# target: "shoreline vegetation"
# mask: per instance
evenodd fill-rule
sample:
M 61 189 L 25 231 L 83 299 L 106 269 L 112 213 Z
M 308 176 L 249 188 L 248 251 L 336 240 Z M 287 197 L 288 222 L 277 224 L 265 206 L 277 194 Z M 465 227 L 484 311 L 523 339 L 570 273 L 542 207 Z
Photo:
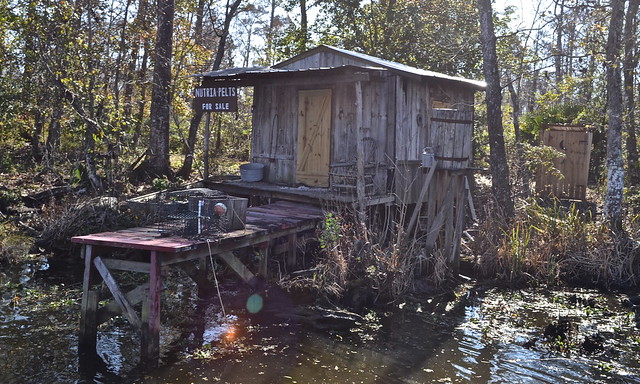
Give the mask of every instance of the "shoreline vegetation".
M 603 220 L 600 203 L 594 200 L 577 201 L 531 198 L 519 200 L 515 217 L 509 223 L 500 216 L 492 201 L 488 185 L 480 177 L 476 180 L 475 205 L 482 208 L 478 213 L 478 223 L 469 222 L 463 238 L 461 261 L 464 274 L 512 287 L 552 287 L 575 286 L 615 290 L 619 289 L 632 290 L 638 286 L 639 227 L 637 214 L 629 213 L 625 220 L 625 231 L 615 234 Z M 294 288 L 304 286 L 333 299 L 340 299 L 354 295 L 362 296 L 361 300 L 391 302 L 420 286 L 429 286 L 435 289 L 460 280 L 449 268 L 441 255 L 427 253 L 418 238 L 407 239 L 402 232 L 404 215 L 397 215 L 392 223 L 363 225 L 356 222 L 356 214 L 345 207 L 325 207 L 327 217 L 315 233 L 318 241 L 305 247 L 312 257 L 307 257 L 307 264 L 300 266 L 303 272 L 290 277 L 284 284 Z M 0 263 L 20 263 L 21 258 L 41 254 L 72 258 L 77 254 L 69 241 L 72 236 L 134 226 L 144 224 L 148 218 L 135 217 L 125 204 L 117 198 L 98 196 L 92 197 L 80 188 L 54 186 L 41 190 L 45 184 L 42 174 L 28 182 L 30 175 L 23 174 L 12 181 L 19 184 L 2 190 L 2 220 L 0 224 Z M 169 183 L 158 183 L 145 191 L 168 187 Z M 25 185 L 37 186 L 27 194 Z

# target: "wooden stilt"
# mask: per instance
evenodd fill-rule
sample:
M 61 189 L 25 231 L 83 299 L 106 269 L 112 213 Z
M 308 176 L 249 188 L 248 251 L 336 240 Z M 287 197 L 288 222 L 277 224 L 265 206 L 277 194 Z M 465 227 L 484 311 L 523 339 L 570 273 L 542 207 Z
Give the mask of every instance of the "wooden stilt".
M 467 176 L 465 176 L 465 192 L 467 197 L 467 201 L 470 211 L 471 217 L 474 222 L 478 222 L 478 218 L 476 212 L 470 187 Z
M 450 262 L 449 257 L 451 254 L 454 244 L 453 245 L 454 239 L 454 200 L 457 194 L 458 188 L 458 181 L 457 177 L 450 175 L 450 185 L 446 192 L 447 196 L 453 196 L 448 202 L 446 206 L 446 213 L 445 234 L 444 245 L 443 249 L 446 256 L 448 260 L 446 261 Z
M 97 325 L 101 324 L 107 321 L 112 317 L 116 315 L 121 315 L 122 311 L 121 306 L 114 300 L 110 300 L 105 306 L 98 309 L 97 316 Z M 147 282 L 131 290 L 125 295 L 128 302 L 133 306 L 134 306 L 144 301 L 147 297 L 149 289 L 149 283 Z
M 438 212 L 430 226 L 429 231 L 427 234 L 425 245 L 429 253 L 435 245 L 437 239 L 440 234 L 440 231 L 445 222 L 445 216 L 448 211 L 452 207 L 453 203 L 453 194 L 447 194 L 444 199 L 440 207 Z M 449 182 L 449 188 L 451 185 L 451 178 Z
M 410 220 L 406 230 L 408 235 L 412 236 L 413 228 L 419 216 L 420 210 L 421 212 L 423 202 L 429 187 L 432 178 L 437 166 L 437 161 L 434 161 L 434 163 L 430 169 L 428 174 L 425 179 L 424 183 L 417 201 L 416 202 L 416 206 Z
M 94 254 L 92 245 L 83 245 L 83 252 L 85 260 L 85 266 L 83 282 L 83 294 L 81 308 L 81 314 L 78 351 L 80 356 L 90 356 L 92 357 L 96 355 L 96 340 L 97 328 L 96 315 L 99 298 L 98 292 L 92 289 L 92 285 L 94 285 L 97 275 L 93 264 Z
M 295 267 L 296 263 L 297 249 L 297 233 L 293 233 L 288 236 L 288 246 L 287 265 L 290 269 L 291 268 Z
M 454 273 L 458 273 L 460 260 L 460 248 L 462 233 L 464 229 L 466 208 L 465 197 L 466 188 L 459 185 L 459 189 L 457 194 L 456 209 L 456 216 L 455 231 L 454 235 L 452 253 L 451 252 L 449 263 Z
M 162 280 L 160 264 L 157 251 L 150 251 L 150 258 L 149 294 L 146 306 L 143 305 L 142 319 L 141 350 L 142 365 L 146 369 L 157 367 L 160 353 L 159 335 L 160 331 L 160 304 Z
M 231 252 L 223 252 L 218 255 L 220 259 L 221 259 L 241 277 L 244 281 L 248 283 L 252 281 L 255 277 L 253 273 Z
M 268 265 L 268 261 L 271 245 L 270 247 L 270 244 L 263 248 L 260 248 L 259 253 L 260 251 L 260 263 L 258 269 L 258 274 L 259 274 L 266 278 L 267 277 Z

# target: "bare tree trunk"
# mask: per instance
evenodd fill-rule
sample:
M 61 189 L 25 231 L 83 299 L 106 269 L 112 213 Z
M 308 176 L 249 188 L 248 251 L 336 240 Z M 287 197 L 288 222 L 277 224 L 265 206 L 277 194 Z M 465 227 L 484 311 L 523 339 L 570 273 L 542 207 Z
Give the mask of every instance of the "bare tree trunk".
M 198 129 L 202 120 L 203 113 L 195 111 L 191 120 L 188 135 L 185 151 L 185 156 L 182 167 L 177 173 L 177 175 L 185 179 L 190 177 L 192 170 L 194 153 Z M 238 8 L 242 0 L 235 0 L 230 6 L 227 2 L 227 10 L 225 16 L 225 20 L 223 29 L 219 35 L 219 39 L 218 46 L 212 69 L 213 70 L 218 70 L 224 57 L 227 37 L 228 37 L 231 23 L 233 19 L 237 14 Z M 203 34 L 201 30 L 199 34 Z
M 233 19 L 237 14 L 239 6 L 243 0 L 236 0 L 231 4 L 227 3 L 224 25 L 223 30 L 219 35 L 219 39 L 218 46 L 215 59 L 211 70 L 216 70 L 220 68 L 225 53 L 226 41 L 228 37 L 231 23 Z
M 511 218 L 514 214 L 514 208 L 509 181 L 509 170 L 506 157 L 501 107 L 502 97 L 497 59 L 496 45 L 491 0 L 476 0 L 480 18 L 481 39 L 483 52 L 483 70 L 487 86 L 486 91 L 487 119 L 490 149 L 490 164 L 492 176 L 492 191 L 497 204 L 503 211 L 504 217 Z
M 154 72 L 152 90 L 152 96 L 150 116 L 150 141 L 147 168 L 151 174 L 159 176 L 164 175 L 171 176 L 169 160 L 169 132 L 171 99 L 170 98 L 172 50 L 173 24 L 175 7 L 174 0 L 158 0 L 157 4 L 158 10 L 158 26 L 156 38 L 154 62 Z
M 555 59 L 555 72 L 556 84 L 559 85 L 563 81 L 564 77 L 562 61 L 563 57 L 563 39 L 564 17 L 564 4 L 565 0 L 556 0 L 556 6 L 560 8 L 558 13 L 556 13 L 557 18 L 556 33 Z
M 60 120 L 63 115 L 62 100 L 60 96 L 59 92 L 55 92 L 56 101 L 53 105 L 53 109 L 52 116 L 50 121 L 49 126 L 46 143 L 46 148 L 47 154 L 50 159 L 54 156 L 60 144 L 61 134 L 61 129 Z
M 130 134 L 133 130 L 132 143 L 132 149 L 136 148 L 141 126 L 138 124 L 134 127 L 129 126 L 133 120 L 133 107 L 134 82 L 136 79 L 136 68 L 141 45 L 145 51 L 141 63 L 141 67 L 138 73 L 139 80 L 143 79 L 144 73 L 146 73 L 147 47 L 146 42 L 144 44 L 139 35 L 133 39 L 128 66 L 124 90 L 123 123 L 123 129 L 128 130 Z M 146 24 L 148 8 L 147 0 L 139 0 L 138 5 L 138 9 L 134 25 L 137 27 Z M 146 89 L 140 80 L 140 103 L 142 103 L 142 116 L 144 113 L 144 101 L 146 94 Z
M 96 74 L 90 74 L 89 83 L 88 87 L 86 91 L 88 95 L 88 118 L 86 119 L 85 142 L 85 163 L 87 176 L 94 190 L 98 193 L 102 193 L 103 189 L 102 182 L 97 173 L 96 156 L 96 145 L 95 141 L 98 131 L 98 124 L 96 118 L 99 114 L 96 107 L 95 97 L 96 85 Z M 95 15 L 89 4 L 87 4 L 88 35 L 87 40 L 88 50 L 91 51 L 94 44 L 94 36 L 93 23 Z M 93 56 L 91 56 L 87 64 L 89 68 L 96 68 Z M 83 108 L 79 107 L 80 111 Z
M 276 0 L 271 0 L 270 15 L 269 29 L 267 33 L 267 41 L 266 58 L 266 62 L 268 65 L 272 65 L 274 45 L 273 39 L 274 41 L 275 18 L 276 4 Z
M 635 117 L 634 84 L 634 75 L 635 69 L 638 65 L 637 36 L 637 17 L 639 8 L 640 0 L 629 0 L 629 5 L 625 19 L 624 36 L 624 61 L 623 65 L 624 79 L 624 86 L 625 116 L 627 137 L 626 141 L 627 159 L 628 178 L 630 185 L 637 185 L 640 180 L 640 168 L 637 144 Z
M 608 112 L 609 122 L 607 138 L 607 185 L 604 211 L 609 224 L 614 231 L 622 230 L 622 207 L 624 180 L 624 174 L 622 154 L 622 109 L 621 70 L 621 61 L 620 52 L 624 13 L 624 0 L 611 0 L 612 11 L 609 29 L 606 54 L 607 72 L 606 70 L 608 101 Z
M 308 24 L 307 9 L 306 0 L 300 0 L 301 24 L 301 39 L 298 54 L 307 50 L 308 36 Z
M 508 87 L 513 111 L 512 113 L 513 117 L 514 132 L 517 149 L 518 163 L 518 176 L 522 183 L 522 192 L 527 198 L 529 195 L 529 188 L 530 174 L 525 164 L 524 157 L 524 151 L 522 141 L 522 137 L 519 120 L 520 116 L 520 97 L 516 90 L 513 82 L 510 82 Z

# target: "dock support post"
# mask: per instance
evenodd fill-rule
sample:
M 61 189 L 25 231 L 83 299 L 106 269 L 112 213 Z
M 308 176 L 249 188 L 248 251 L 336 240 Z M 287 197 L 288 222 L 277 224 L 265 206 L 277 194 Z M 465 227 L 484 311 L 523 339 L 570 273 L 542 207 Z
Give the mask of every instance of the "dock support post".
M 96 279 L 97 272 L 93 263 L 95 257 L 92 245 L 83 245 L 82 252 L 84 254 L 85 266 L 83 281 L 83 292 L 81 308 L 81 314 L 79 336 L 79 342 L 78 351 L 80 359 L 94 358 L 96 354 L 96 349 L 97 327 L 96 316 L 99 298 L 98 292 L 92 289 Z
M 142 316 L 141 345 L 141 353 L 142 365 L 145 369 L 149 369 L 157 367 L 160 354 L 160 345 L 159 341 L 160 325 L 160 304 L 162 281 L 160 263 L 157 251 L 151 251 L 150 260 L 149 293 L 147 303 L 143 305 Z
M 259 250 L 260 258 L 260 262 L 258 268 L 258 274 L 265 278 L 267 278 L 268 274 L 268 260 L 270 253 L 271 242 L 267 241 L 264 247 L 261 247 Z
M 296 264 L 297 250 L 297 233 L 293 233 L 289 235 L 288 236 L 288 240 L 287 238 L 288 244 L 287 243 L 288 248 L 287 253 L 288 253 L 287 262 L 287 267 L 292 268 L 294 268 Z

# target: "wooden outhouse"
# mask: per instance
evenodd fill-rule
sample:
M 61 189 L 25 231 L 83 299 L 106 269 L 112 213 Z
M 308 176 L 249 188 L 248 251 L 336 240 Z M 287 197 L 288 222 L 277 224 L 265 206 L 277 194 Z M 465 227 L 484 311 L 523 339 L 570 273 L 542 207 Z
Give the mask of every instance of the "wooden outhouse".
M 543 196 L 554 196 L 558 198 L 586 201 L 586 194 L 593 134 L 585 126 L 550 125 L 540 132 L 540 141 L 542 145 L 553 147 L 563 155 L 553 160 L 555 172 L 542 168 L 536 173 L 536 192 Z
M 381 204 L 402 205 L 419 204 L 412 222 L 429 230 L 449 227 L 446 243 L 452 247 L 461 233 L 461 224 L 455 228 L 464 215 L 464 186 L 472 155 L 472 136 L 474 105 L 474 92 L 484 88 L 483 82 L 441 74 L 326 45 L 322 45 L 270 67 L 228 69 L 200 74 L 202 87 L 253 87 L 251 162 L 265 164 L 262 182 L 227 181 L 212 186 L 231 193 L 306 201 L 330 201 L 353 202 L 362 207 Z

